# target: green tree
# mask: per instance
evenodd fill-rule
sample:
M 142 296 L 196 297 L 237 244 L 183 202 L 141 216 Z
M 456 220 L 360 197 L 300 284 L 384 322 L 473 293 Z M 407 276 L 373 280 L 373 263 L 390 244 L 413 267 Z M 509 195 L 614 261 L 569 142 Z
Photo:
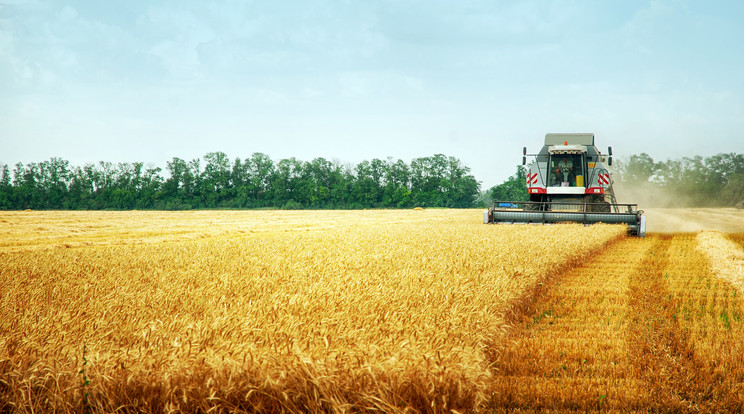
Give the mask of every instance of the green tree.
M 311 201 L 311 207 L 316 208 L 324 208 L 335 207 L 331 197 L 331 191 L 338 178 L 333 164 L 329 161 L 323 158 L 316 158 L 306 165 L 306 178 L 309 186 Z
M 440 189 L 440 182 L 443 177 L 446 166 L 446 160 L 443 155 L 439 154 L 432 157 L 423 157 L 412 160 L 411 165 L 411 197 L 415 205 L 425 207 L 440 207 L 444 206 L 444 201 L 442 192 Z
M 49 160 L 38 164 L 38 176 L 36 177 L 38 185 L 38 196 L 40 196 L 36 203 L 37 208 L 52 209 L 58 209 L 63 208 L 67 194 L 70 176 L 69 161 L 59 158 L 54 157 Z
M 649 182 L 657 170 L 657 166 L 653 159 L 646 153 L 642 153 L 638 155 L 632 155 L 627 163 L 616 167 L 620 174 L 623 181 L 636 183 L 645 182 Z
M 411 199 L 415 205 L 430 207 L 472 207 L 477 199 L 480 189 L 480 183 L 470 174 L 470 170 L 461 163 L 458 159 L 439 154 L 433 156 L 414 159 L 411 164 Z
M 410 178 L 410 169 L 408 165 L 400 159 L 394 162 L 389 158 L 387 164 L 385 179 L 385 186 L 383 196 L 383 205 L 386 207 L 394 207 L 401 208 L 410 207 L 411 203 Z
M 82 167 L 73 167 L 71 173 L 71 180 L 68 192 L 67 202 L 65 208 L 74 209 L 92 209 L 101 208 L 96 204 L 95 195 L 95 179 L 96 173 L 94 164 L 87 164 Z
M 15 165 L 13 183 L 15 188 L 13 201 L 17 209 L 29 209 L 41 204 L 37 202 L 41 196 L 37 185 L 38 169 L 37 164 L 33 163 L 25 165 L 19 162 Z
M 275 164 L 268 155 L 256 152 L 251 155 L 250 159 L 245 160 L 248 172 L 248 178 L 247 193 L 251 202 L 251 207 L 265 207 L 270 205 L 274 196 L 272 193 L 272 181 L 275 170 Z
M 11 184 L 11 176 L 9 168 L 7 164 L 2 164 L 2 168 L 0 170 L 0 210 L 8 210 L 13 208 L 12 197 L 13 188 Z
M 148 166 L 142 174 L 141 183 L 139 189 L 139 195 L 135 207 L 139 209 L 153 208 L 156 207 L 163 209 L 165 204 L 161 203 L 160 196 L 162 192 L 162 188 L 164 181 L 160 173 L 161 173 L 162 169 L 154 166 Z
M 231 179 L 232 169 L 230 165 L 230 161 L 226 154 L 222 152 L 209 152 L 204 158 L 206 165 L 201 180 L 199 188 L 202 199 L 205 206 L 210 208 L 214 207 L 225 206 L 226 202 L 230 199 L 232 186 Z
M 459 160 L 453 157 L 448 157 L 448 181 L 449 187 L 447 190 L 448 195 L 446 203 L 448 207 L 464 208 L 473 206 L 478 196 L 480 189 L 480 183 L 470 173 L 470 169 L 462 164 Z
M 379 207 L 382 197 L 383 190 L 382 183 L 382 174 L 380 162 L 372 162 L 364 160 L 354 168 L 354 179 L 352 185 L 352 199 L 356 208 L 364 208 Z
M 186 176 L 190 174 L 188 163 L 185 160 L 175 157 L 172 160 L 167 162 L 167 169 L 170 176 L 164 181 L 163 192 L 170 202 L 180 205 L 184 202 L 185 194 L 185 182 Z
M 333 163 L 333 168 L 331 172 L 330 187 L 331 194 L 330 198 L 332 208 L 351 208 L 352 199 L 352 189 L 354 178 L 353 171 L 351 167 L 336 160 Z
M 521 165 L 517 167 L 515 174 L 511 176 L 501 184 L 490 188 L 487 192 L 487 194 L 491 201 L 495 200 L 500 201 L 529 201 L 530 199 L 526 182 L 526 168 Z
M 724 187 L 722 201 L 724 205 L 735 206 L 740 208 L 744 207 L 744 173 L 734 173 L 729 177 L 728 181 Z
M 304 207 L 299 199 L 303 195 L 298 191 L 299 183 L 302 177 L 303 167 L 303 162 L 298 160 L 294 157 L 287 159 L 282 159 L 276 164 L 276 168 L 271 182 L 274 198 L 274 205 L 278 207 L 295 209 Z

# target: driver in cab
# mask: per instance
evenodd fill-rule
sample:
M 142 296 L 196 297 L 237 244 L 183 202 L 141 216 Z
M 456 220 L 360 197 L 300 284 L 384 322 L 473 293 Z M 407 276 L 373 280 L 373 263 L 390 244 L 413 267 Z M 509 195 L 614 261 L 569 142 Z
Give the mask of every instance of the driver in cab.
M 573 180 L 571 179 L 574 171 L 574 166 L 572 160 L 568 157 L 564 157 L 559 160 L 554 171 L 556 178 L 556 182 L 561 183 L 560 186 L 570 186 Z

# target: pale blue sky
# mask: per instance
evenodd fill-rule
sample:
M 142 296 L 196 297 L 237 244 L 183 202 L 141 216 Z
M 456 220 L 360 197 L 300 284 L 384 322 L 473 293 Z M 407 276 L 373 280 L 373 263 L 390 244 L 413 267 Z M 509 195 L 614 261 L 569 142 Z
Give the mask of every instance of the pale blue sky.
M 221 150 L 233 159 L 264 151 L 276 161 L 293 156 L 308 161 L 318 156 L 353 163 L 376 157 L 406 160 L 438 153 L 459 157 L 487 189 L 507 178 L 521 161 L 521 147 L 537 152 L 546 132 L 595 132 L 600 149 L 611 145 L 616 156 L 646 152 L 657 160 L 744 150 L 744 1 L 344 1 L 68 1 L 0 0 L 0 163 L 37 162 L 57 155 L 77 165 L 99 161 L 152 163 L 163 168 L 172 157 L 190 159 Z

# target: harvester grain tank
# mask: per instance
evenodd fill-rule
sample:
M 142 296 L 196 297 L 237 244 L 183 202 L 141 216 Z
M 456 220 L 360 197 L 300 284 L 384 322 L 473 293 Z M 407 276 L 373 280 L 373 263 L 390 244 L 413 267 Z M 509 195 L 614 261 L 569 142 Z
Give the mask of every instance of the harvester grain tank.
M 645 236 L 645 217 L 635 204 L 618 204 L 615 197 L 612 177 L 608 167 L 612 165 L 612 150 L 610 146 L 606 155 L 601 153 L 594 143 L 594 134 L 558 134 L 550 133 L 545 136 L 544 147 L 536 154 L 527 154 L 526 146 L 523 151 L 523 165 L 527 164 L 527 156 L 535 157 L 534 161 L 530 163 L 526 177 L 527 190 L 530 198 L 529 202 L 496 200 L 484 214 L 484 223 L 504 223 L 515 224 L 520 223 L 547 224 L 571 222 L 587 224 L 600 223 L 627 223 L 629 234 L 641 237 Z

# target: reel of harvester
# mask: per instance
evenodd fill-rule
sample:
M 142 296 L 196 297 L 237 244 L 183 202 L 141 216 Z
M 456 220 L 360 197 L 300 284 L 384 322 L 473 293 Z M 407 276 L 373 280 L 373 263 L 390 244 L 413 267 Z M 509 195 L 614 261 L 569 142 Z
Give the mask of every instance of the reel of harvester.
M 494 201 L 492 205 L 488 210 L 483 212 L 484 223 L 531 224 L 581 223 L 587 225 L 598 223 L 619 224 L 626 224 L 630 235 L 645 237 L 645 217 L 642 210 L 638 210 L 637 204 L 599 203 L 536 202 L 510 201 Z

